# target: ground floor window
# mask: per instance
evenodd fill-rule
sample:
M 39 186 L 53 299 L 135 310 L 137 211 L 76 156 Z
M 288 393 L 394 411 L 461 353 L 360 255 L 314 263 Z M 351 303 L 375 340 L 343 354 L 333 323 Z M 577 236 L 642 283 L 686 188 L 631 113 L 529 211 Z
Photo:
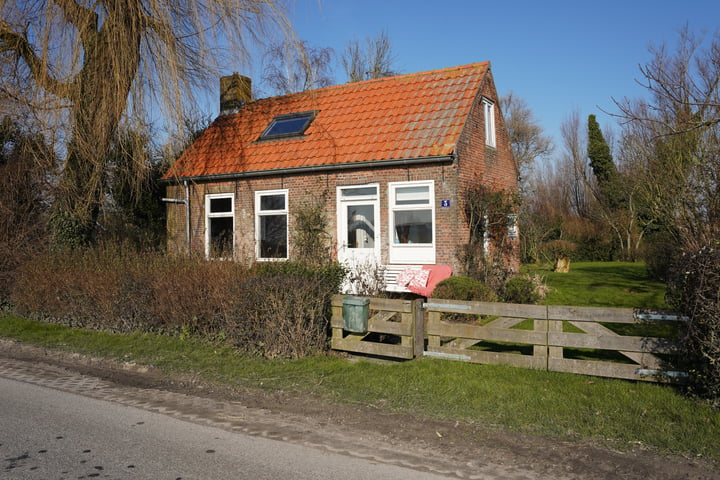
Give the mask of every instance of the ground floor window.
M 256 231 L 256 255 L 259 260 L 288 259 L 288 190 L 257 191 L 255 197 Z
M 205 198 L 206 226 L 206 256 L 209 258 L 232 258 L 234 251 L 234 196 L 231 192 L 227 194 L 208 194 Z
M 397 182 L 389 184 L 390 241 L 389 256 L 390 263 L 407 264 L 435 264 L 435 232 L 434 181 L 420 181 L 418 182 Z

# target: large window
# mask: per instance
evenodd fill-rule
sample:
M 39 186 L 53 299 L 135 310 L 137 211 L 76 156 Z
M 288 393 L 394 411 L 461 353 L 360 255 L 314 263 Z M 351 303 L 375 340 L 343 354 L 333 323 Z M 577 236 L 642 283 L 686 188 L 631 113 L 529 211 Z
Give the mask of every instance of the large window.
M 423 181 L 421 182 L 401 182 L 389 184 L 390 229 L 391 233 L 390 248 L 390 263 L 421 264 L 435 264 L 434 197 L 434 181 Z
M 495 124 L 494 103 L 484 97 L 482 101 L 483 107 L 484 117 L 484 121 L 486 144 L 487 146 L 496 147 L 496 137 Z
M 288 213 L 287 190 L 256 192 L 255 199 L 256 225 L 256 252 L 258 260 L 288 259 Z
M 234 197 L 232 193 L 227 194 L 208 194 L 205 198 L 206 226 L 206 256 L 209 258 L 232 258 L 234 246 Z

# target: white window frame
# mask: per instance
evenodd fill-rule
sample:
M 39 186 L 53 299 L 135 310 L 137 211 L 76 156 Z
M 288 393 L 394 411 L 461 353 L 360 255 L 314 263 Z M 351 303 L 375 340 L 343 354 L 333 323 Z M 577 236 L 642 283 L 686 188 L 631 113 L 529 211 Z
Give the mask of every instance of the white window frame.
M 388 183 L 388 200 L 389 260 L 389 264 L 410 264 L 414 265 L 425 264 L 436 264 L 436 238 L 437 232 L 434 183 L 433 179 L 423 181 L 394 182 Z M 397 243 L 396 238 L 395 219 L 397 212 L 421 211 L 430 209 L 432 226 L 432 239 L 430 243 Z M 428 203 L 396 205 L 397 190 L 406 187 L 417 187 L 420 186 L 428 186 Z
M 484 118 L 485 138 L 486 145 L 492 147 L 496 147 L 496 137 L 495 114 L 494 102 L 488 99 L 483 97 L 482 101 Z
M 289 198 L 287 189 L 281 189 L 277 190 L 255 191 L 255 233 L 256 259 L 259 261 L 276 261 L 287 260 L 289 257 Z M 285 240 L 286 250 L 284 257 L 261 257 L 261 218 L 264 216 L 272 216 L 285 215 L 285 232 L 286 236 Z M 261 210 L 261 200 L 263 196 L 283 195 L 285 208 L 276 210 Z
M 232 218 L 232 254 L 234 257 L 235 243 L 235 218 L 234 193 L 218 193 L 214 194 L 205 194 L 205 252 L 206 258 L 229 258 L 227 257 L 211 257 L 211 230 L 210 225 L 213 218 Z M 231 202 L 231 207 L 230 212 L 211 212 L 211 201 L 215 199 L 223 199 L 225 198 L 229 198 Z

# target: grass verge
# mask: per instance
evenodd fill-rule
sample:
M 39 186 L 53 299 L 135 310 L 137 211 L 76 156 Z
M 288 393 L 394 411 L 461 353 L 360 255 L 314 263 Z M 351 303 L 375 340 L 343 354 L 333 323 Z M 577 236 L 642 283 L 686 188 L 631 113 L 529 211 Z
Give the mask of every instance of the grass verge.
M 315 395 L 327 401 L 376 405 L 388 410 L 442 419 L 481 423 L 486 426 L 567 440 L 590 440 L 619 450 L 640 446 L 669 453 L 707 458 L 716 462 L 720 461 L 720 413 L 701 403 L 687 398 L 668 386 L 487 365 L 477 365 L 430 359 L 404 363 L 382 364 L 363 362 L 352 363 L 336 357 L 324 356 L 294 361 L 269 361 L 240 355 L 233 349 L 192 340 L 145 334 L 115 334 L 78 330 L 26 320 L 12 315 L 1 315 L 0 320 L 0 337 L 12 338 L 31 344 L 112 359 L 156 366 L 170 373 L 185 372 L 197 374 L 210 381 L 252 388 L 281 389 L 300 395 Z

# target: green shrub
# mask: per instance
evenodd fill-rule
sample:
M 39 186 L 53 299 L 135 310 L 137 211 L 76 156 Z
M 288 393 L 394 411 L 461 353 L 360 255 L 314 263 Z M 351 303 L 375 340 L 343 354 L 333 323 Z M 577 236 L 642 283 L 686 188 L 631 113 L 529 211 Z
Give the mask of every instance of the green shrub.
M 477 280 L 463 276 L 453 276 L 440 282 L 435 288 L 432 294 L 433 297 L 452 300 L 474 301 L 493 302 L 498 300 L 497 296 L 493 290 Z
M 716 407 L 720 405 L 720 243 L 682 254 L 672 267 L 668 290 L 668 303 L 688 318 L 684 330 L 680 335 L 680 358 L 689 375 L 688 386 L 690 393 L 710 400 Z
M 431 297 L 442 299 L 468 301 L 493 302 L 498 300 L 496 293 L 490 288 L 479 281 L 469 277 L 461 276 L 453 276 L 438 283 L 433 292 Z M 478 317 L 461 313 L 442 313 L 442 320 L 464 323 L 474 323 Z
M 537 304 L 541 300 L 541 296 L 535 284 L 532 279 L 526 276 L 518 276 L 520 277 L 515 277 L 506 282 L 503 298 L 505 302 L 511 303 L 528 304 Z

